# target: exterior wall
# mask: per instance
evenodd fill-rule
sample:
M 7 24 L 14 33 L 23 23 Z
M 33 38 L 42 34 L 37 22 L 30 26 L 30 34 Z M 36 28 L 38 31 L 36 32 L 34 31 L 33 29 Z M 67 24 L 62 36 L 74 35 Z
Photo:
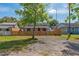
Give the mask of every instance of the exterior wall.
M 70 29 L 70 33 L 75 34 L 79 34 L 79 27 L 71 27 Z M 64 34 L 68 34 L 69 32 L 68 26 L 67 28 L 63 27 L 64 28 L 60 28 L 62 29 L 62 33 Z
M 47 28 L 35 28 L 36 33 L 37 32 L 41 32 L 42 31 L 43 33 L 44 29 L 45 29 L 45 31 L 49 30 Z M 34 28 L 25 28 L 23 29 L 26 33 L 27 32 L 31 31 L 32 33 L 33 29 Z M 29 31 L 27 30 L 30 29 Z
M 0 35 L 11 35 L 11 28 L 1 28 L 0 31 Z M 8 29 L 8 30 L 7 31 L 7 29 Z
M 0 23 L 0 35 L 12 35 L 12 28 L 18 28 L 17 24 L 15 23 Z

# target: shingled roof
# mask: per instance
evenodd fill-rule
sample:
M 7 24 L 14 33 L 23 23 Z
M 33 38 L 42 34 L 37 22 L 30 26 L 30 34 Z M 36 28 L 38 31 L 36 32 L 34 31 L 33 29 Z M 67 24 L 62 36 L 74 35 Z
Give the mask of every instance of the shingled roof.
M 49 28 L 49 25 L 46 23 L 37 23 L 36 26 L 36 28 Z M 29 24 L 24 27 L 25 28 L 33 28 L 33 24 Z
M 17 29 L 19 27 L 15 25 L 17 25 L 17 23 L 0 23 L 0 28 L 9 28 L 15 26 L 16 26 Z
M 57 25 L 59 28 L 64 27 L 69 27 L 69 23 L 61 23 Z M 70 23 L 70 27 L 79 27 L 79 24 L 75 23 Z

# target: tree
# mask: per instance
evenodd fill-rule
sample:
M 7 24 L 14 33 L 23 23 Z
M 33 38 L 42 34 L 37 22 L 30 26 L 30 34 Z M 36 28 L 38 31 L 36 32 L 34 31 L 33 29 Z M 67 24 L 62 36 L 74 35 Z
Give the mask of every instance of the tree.
M 43 21 L 48 19 L 48 16 L 45 10 L 45 4 L 37 3 L 22 3 L 20 4 L 22 7 L 22 9 L 16 10 L 16 14 L 18 14 L 19 15 L 23 25 L 25 25 L 29 23 L 29 24 L 33 24 L 33 33 L 32 37 L 34 40 L 35 36 L 35 27 L 37 22 L 43 22 Z
M 4 17 L 0 19 L 0 23 L 7 22 L 8 24 L 8 22 L 12 23 L 13 22 L 17 22 L 16 18 L 12 17 Z
M 51 26 L 55 26 L 60 23 L 56 20 L 52 20 L 51 18 L 51 21 L 49 21 L 50 28 Z
M 1 17 L 0 19 L 0 23 L 3 23 L 3 21 Z
M 75 18 L 73 19 L 78 19 L 79 22 L 79 4 L 75 4 L 75 8 L 73 9 L 74 11 L 75 17 L 74 15 Z

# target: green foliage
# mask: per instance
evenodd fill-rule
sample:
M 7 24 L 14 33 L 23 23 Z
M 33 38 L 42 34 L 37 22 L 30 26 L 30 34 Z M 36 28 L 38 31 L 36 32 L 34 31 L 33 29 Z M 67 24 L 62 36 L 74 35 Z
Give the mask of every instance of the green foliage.
M 22 23 L 22 25 L 24 25 L 28 23 L 41 22 L 42 21 L 43 23 L 43 21 L 48 19 L 48 16 L 46 12 L 45 11 L 45 4 L 37 3 L 23 3 L 19 4 L 22 6 L 22 9 L 18 10 L 15 11 L 17 15 L 18 14 L 20 16 Z
M 50 28 L 52 26 L 56 26 L 59 22 L 56 20 L 53 20 L 49 21 Z
M 15 11 L 17 15 L 18 14 L 20 16 L 21 22 L 20 21 L 21 24 L 19 25 L 24 25 L 29 24 L 27 23 L 33 24 L 33 33 L 32 37 L 34 40 L 35 28 L 37 22 L 42 22 L 46 20 L 48 20 L 48 15 L 45 10 L 45 4 L 37 3 L 22 3 L 20 4 L 22 7 L 23 8 Z
M 76 19 L 76 15 L 72 15 L 71 13 L 70 17 L 70 21 L 71 19 L 72 21 Z M 69 21 L 69 17 L 68 16 L 65 20 L 65 22 L 68 22 Z
M 76 7 L 74 9 L 74 14 L 75 14 L 77 19 L 79 20 L 79 4 L 76 4 Z
M 69 17 L 71 21 L 72 20 L 78 19 L 79 21 L 79 4 L 74 3 L 70 3 L 70 16 L 67 17 L 65 21 L 66 23 L 69 19 Z
M 16 22 L 17 22 L 17 19 L 13 17 L 4 17 L 0 19 L 0 23 L 7 22 L 11 22 L 9 23 Z

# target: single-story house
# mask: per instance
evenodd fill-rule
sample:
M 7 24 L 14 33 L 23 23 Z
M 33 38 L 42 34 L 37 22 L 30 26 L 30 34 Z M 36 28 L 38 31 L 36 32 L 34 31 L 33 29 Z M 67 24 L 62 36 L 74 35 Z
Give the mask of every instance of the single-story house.
M 69 28 L 69 23 L 61 23 L 58 25 L 58 29 L 59 27 L 61 29 L 63 34 L 67 34 L 70 33 L 75 34 L 79 34 L 79 24 L 73 23 L 70 24 L 70 31 Z
M 13 28 L 18 28 L 17 23 L 0 23 L 0 35 L 11 35 L 13 30 Z
M 48 24 L 46 23 L 37 23 L 35 27 L 35 34 L 38 35 L 46 35 L 49 30 L 50 32 L 50 28 Z M 33 28 L 33 24 L 30 24 L 26 25 L 26 26 L 22 28 L 25 33 L 26 31 L 28 35 L 32 35 Z
M 50 30 L 50 28 L 48 24 L 46 23 L 37 23 L 35 27 L 35 30 L 36 32 L 39 31 L 45 32 Z M 26 25 L 23 29 L 23 30 L 28 32 L 29 31 L 33 31 L 33 24 L 30 24 Z

